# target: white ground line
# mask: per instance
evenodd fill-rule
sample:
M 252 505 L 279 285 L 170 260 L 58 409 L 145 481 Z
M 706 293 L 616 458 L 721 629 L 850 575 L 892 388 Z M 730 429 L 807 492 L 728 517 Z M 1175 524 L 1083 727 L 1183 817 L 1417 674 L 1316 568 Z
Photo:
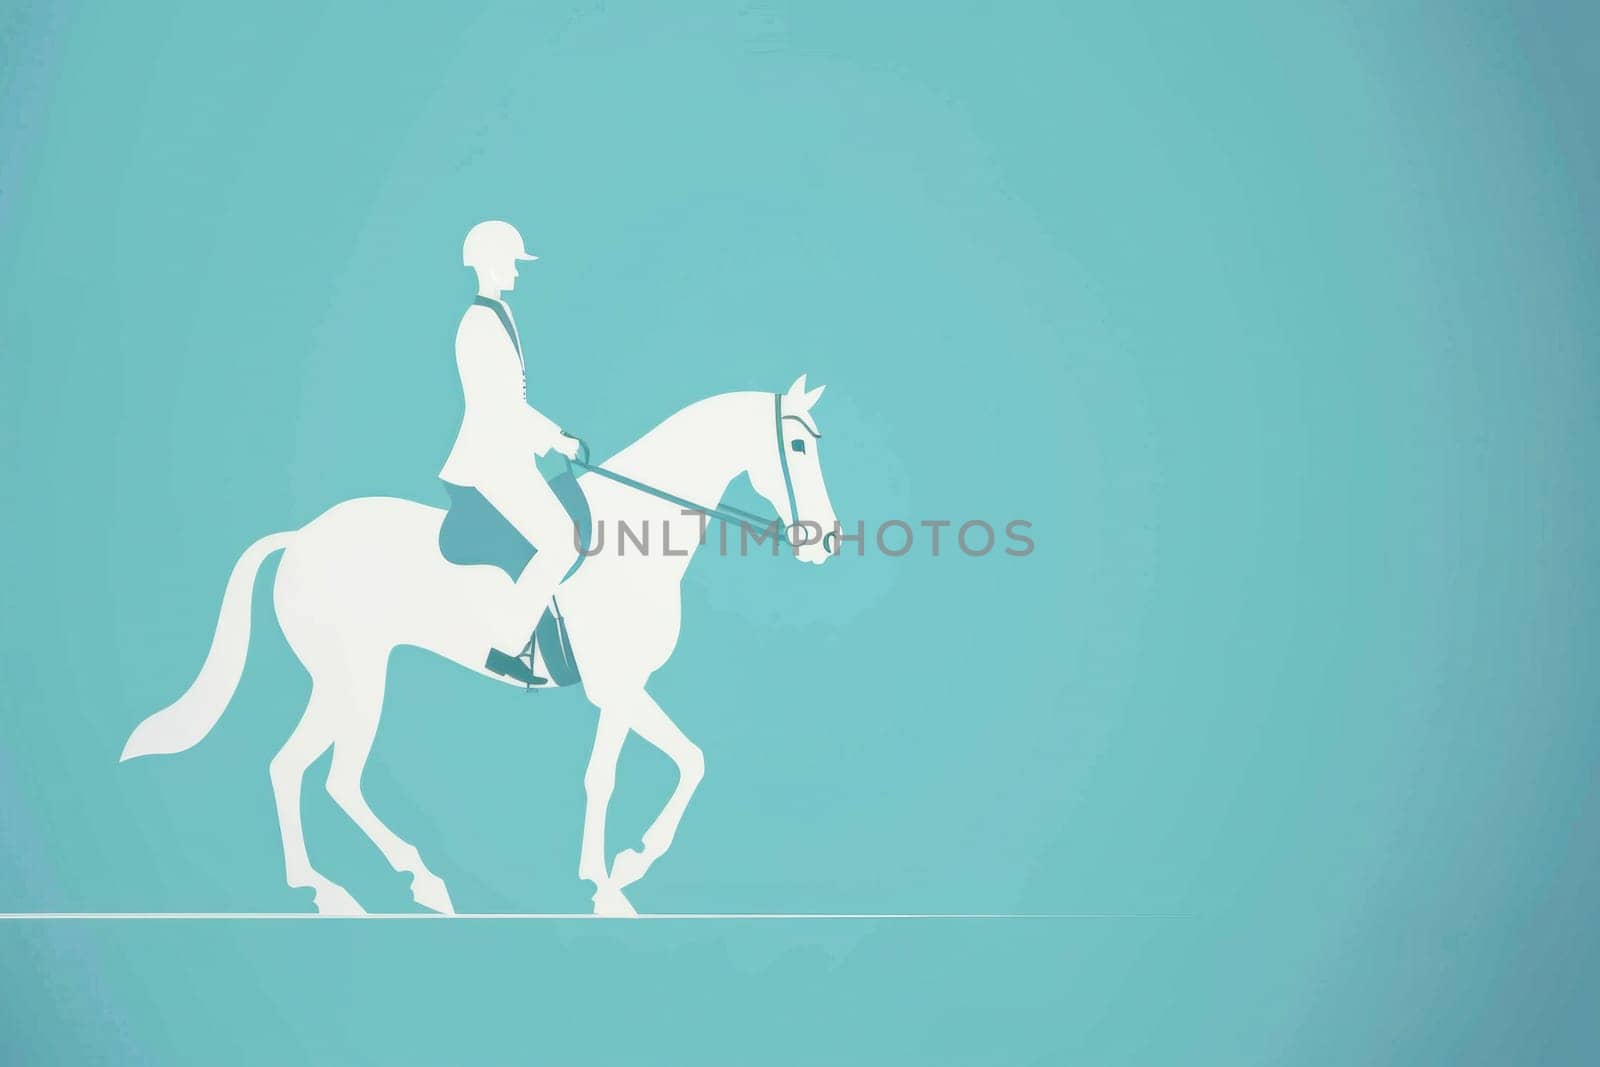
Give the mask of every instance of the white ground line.
M 593 920 L 601 917 L 586 913 L 465 913 L 451 916 L 431 913 L 380 913 L 350 916 L 328 916 L 311 913 L 283 913 L 42 912 L 38 913 L 0 913 L 0 921 L 232 921 L 383 920 L 421 921 L 436 920 Z M 1054 914 L 914 913 L 667 913 L 663 914 L 640 914 L 636 918 L 646 920 L 704 921 L 823 920 L 1039 920 L 1182 919 L 1194 916 L 1178 914 L 1140 913 L 1058 913 Z

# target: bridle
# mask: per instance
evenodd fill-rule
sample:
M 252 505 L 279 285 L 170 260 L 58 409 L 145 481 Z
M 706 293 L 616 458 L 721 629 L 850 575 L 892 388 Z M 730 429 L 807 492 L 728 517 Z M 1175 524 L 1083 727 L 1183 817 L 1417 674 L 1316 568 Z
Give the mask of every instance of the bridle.
M 792 520 L 786 525 L 781 517 L 769 519 L 730 505 L 709 506 L 697 503 L 667 491 L 591 463 L 587 443 L 578 437 L 580 457 L 568 460 L 569 466 L 590 472 L 661 500 L 675 504 L 686 510 L 696 511 L 723 522 L 741 527 L 756 535 L 758 543 L 766 531 L 775 530 L 776 535 L 794 545 L 791 532 L 801 526 L 793 480 L 788 461 L 782 423 L 787 420 L 797 421 L 815 438 L 821 438 L 800 417 L 782 414 L 782 394 L 774 393 L 774 428 L 780 468 Z M 823 548 L 828 551 L 828 538 L 836 536 L 832 530 L 823 535 Z

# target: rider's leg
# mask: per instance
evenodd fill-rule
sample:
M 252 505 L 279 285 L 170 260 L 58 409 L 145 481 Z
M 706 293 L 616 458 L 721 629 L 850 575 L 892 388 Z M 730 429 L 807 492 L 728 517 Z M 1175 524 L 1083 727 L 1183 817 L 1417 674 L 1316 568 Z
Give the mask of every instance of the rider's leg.
M 495 646 L 515 656 L 526 644 L 557 586 L 578 556 L 572 521 L 553 491 L 536 472 L 509 487 L 479 487 L 485 498 L 538 550 L 520 574 L 495 630 Z

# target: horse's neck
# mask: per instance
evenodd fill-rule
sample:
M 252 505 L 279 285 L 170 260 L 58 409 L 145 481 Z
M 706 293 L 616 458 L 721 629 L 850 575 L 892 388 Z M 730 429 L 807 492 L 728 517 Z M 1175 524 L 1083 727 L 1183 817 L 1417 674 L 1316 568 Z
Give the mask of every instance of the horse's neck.
M 749 468 L 758 442 L 771 432 L 771 394 L 750 392 L 721 394 L 689 405 L 601 464 L 607 469 L 705 507 L 718 506 L 730 483 Z M 683 518 L 677 505 L 665 504 L 660 508 L 647 508 L 650 503 L 662 503 L 632 490 L 623 490 L 632 496 L 625 510 L 627 514 L 666 514 L 674 517 L 674 527 L 693 525 L 695 520 Z M 674 552 L 685 545 L 680 533 L 673 537 Z
M 724 394 L 696 402 L 676 413 L 602 464 L 608 469 L 703 504 L 718 504 L 729 483 L 749 467 L 750 447 L 756 437 L 761 399 L 771 400 L 768 394 L 742 392 Z

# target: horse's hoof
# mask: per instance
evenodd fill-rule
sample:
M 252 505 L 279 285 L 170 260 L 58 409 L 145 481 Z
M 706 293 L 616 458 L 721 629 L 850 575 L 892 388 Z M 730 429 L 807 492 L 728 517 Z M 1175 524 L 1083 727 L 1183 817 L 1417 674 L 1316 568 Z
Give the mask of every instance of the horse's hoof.
M 611 873 L 611 881 L 619 889 L 627 886 L 639 880 L 649 867 L 652 861 L 639 851 L 634 849 L 627 849 L 617 854 L 613 862 Z
M 412 883 L 412 895 L 415 902 L 435 912 L 446 915 L 455 915 L 455 910 L 445 884 L 440 878 L 430 872 L 422 871 L 414 875 Z
M 315 903 L 318 913 L 325 916 L 357 916 L 367 914 L 358 902 L 345 890 L 336 884 L 329 883 L 316 889 L 315 894 Z
M 597 917 L 614 918 L 631 918 L 637 916 L 637 912 L 619 889 L 612 887 L 600 889 L 594 896 L 594 913 Z

